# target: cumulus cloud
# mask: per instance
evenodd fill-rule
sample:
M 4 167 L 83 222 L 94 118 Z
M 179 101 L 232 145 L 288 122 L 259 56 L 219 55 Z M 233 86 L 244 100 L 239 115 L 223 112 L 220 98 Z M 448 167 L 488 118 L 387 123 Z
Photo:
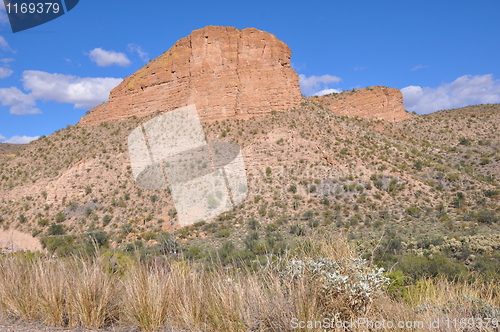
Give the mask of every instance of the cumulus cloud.
M 342 91 L 343 90 L 335 89 L 324 89 L 314 94 L 314 96 L 321 96 L 330 94 L 335 93 L 341 93 Z
M 302 92 L 307 96 L 313 95 L 319 91 L 319 90 L 323 90 L 328 89 L 328 85 L 338 83 L 342 81 L 342 79 L 338 77 L 330 75 L 326 75 L 318 76 L 313 75 L 308 77 L 301 74 L 299 77 L 299 81 Z
M 2 141 L 6 139 L 6 137 L 4 137 L 4 136 L 0 134 L 0 141 Z
M 124 53 L 117 52 L 104 50 L 101 48 L 96 48 L 92 50 L 88 53 L 90 59 L 94 62 L 99 66 L 104 67 L 113 65 L 124 66 L 128 66 L 131 62 Z
M 0 101 L 3 106 L 10 106 L 10 113 L 18 115 L 31 114 L 38 114 L 42 112 L 39 109 L 34 107 L 36 103 L 35 99 L 29 94 L 24 93 L 16 87 L 12 87 L 8 88 L 0 88 Z
M 1 60 L 0 58 L 0 62 L 7 64 L 16 60 L 12 58 L 2 58 Z
M 31 142 L 32 141 L 36 140 L 41 137 L 39 136 L 30 137 L 28 136 L 14 136 L 6 140 L 2 143 L 21 144 L 26 144 Z
M 108 100 L 110 91 L 123 80 L 119 78 L 82 78 L 70 75 L 55 74 L 39 71 L 23 71 L 23 82 L 24 90 L 31 91 L 30 96 L 35 99 L 42 99 L 48 101 L 55 101 L 61 103 L 73 103 L 75 108 L 91 108 Z
M 139 57 L 145 62 L 149 62 L 149 58 L 148 53 L 144 51 L 141 47 L 137 45 L 132 43 L 133 44 L 128 44 L 128 46 L 127 47 L 129 52 L 138 54 Z
M 74 104 L 74 108 L 88 109 L 107 101 L 109 97 L 109 92 L 121 82 L 122 78 L 83 78 L 71 75 L 55 74 L 39 71 L 24 71 L 22 80 L 24 89 L 29 93 L 24 93 L 16 87 L 4 88 L 0 88 L 0 103 L 5 106 L 10 106 L 10 113 L 20 115 L 42 113 L 39 109 L 35 107 L 37 100 L 51 101 Z
M 14 71 L 9 68 L 5 67 L 0 67 L 0 79 L 6 78 L 7 77 L 11 75 L 12 75 L 13 72 Z
M 492 74 L 486 75 L 466 75 L 458 78 L 454 81 L 450 83 L 444 83 L 440 86 L 436 88 L 415 86 L 409 86 L 401 89 L 404 99 L 405 108 L 410 111 L 414 111 L 420 114 L 425 114 L 440 110 L 446 109 L 457 108 L 475 104 L 490 103 L 500 103 L 500 80 L 495 80 Z

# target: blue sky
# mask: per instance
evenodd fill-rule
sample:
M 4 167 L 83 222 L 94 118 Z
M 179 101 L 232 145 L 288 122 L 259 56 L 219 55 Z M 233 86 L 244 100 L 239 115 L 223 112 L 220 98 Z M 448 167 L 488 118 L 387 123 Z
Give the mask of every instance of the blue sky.
M 80 0 L 79 4 L 70 12 L 55 20 L 29 30 L 12 34 L 3 4 L 0 8 L 0 142 L 26 142 L 41 135 L 48 135 L 57 130 L 77 123 L 85 111 L 106 100 L 110 90 L 124 78 L 167 50 L 179 39 L 188 35 L 194 30 L 209 25 L 233 26 L 239 28 L 254 27 L 274 34 L 292 48 L 292 66 L 300 75 L 302 92 L 307 95 L 380 85 L 402 89 L 407 109 L 422 114 L 471 104 L 500 102 L 500 44 L 498 38 L 500 31 L 500 0 L 466 1 L 457 0 L 385 1 L 270 1 L 188 1 L 152 0 L 148 1 Z

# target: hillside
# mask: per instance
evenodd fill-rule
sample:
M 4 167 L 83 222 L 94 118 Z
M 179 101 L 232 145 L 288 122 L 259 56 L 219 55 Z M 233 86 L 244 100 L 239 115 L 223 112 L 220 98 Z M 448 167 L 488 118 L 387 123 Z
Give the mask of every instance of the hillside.
M 397 123 L 335 115 L 313 99 L 303 99 L 301 106 L 286 112 L 278 112 L 247 120 L 231 120 L 202 124 L 208 140 L 232 142 L 241 145 L 247 169 L 249 192 L 246 201 L 234 210 L 219 217 L 215 224 L 203 223 L 176 230 L 177 237 L 189 249 L 191 245 L 203 248 L 229 239 L 241 244 L 248 232 L 246 226 L 249 222 L 264 225 L 260 228 L 263 237 L 267 229 L 278 235 L 283 243 L 311 227 L 347 231 L 364 251 L 374 248 L 383 233 L 387 247 L 395 246 L 393 253 L 414 252 L 421 250 L 436 250 L 437 245 L 450 246 L 446 239 L 456 239 L 453 255 L 463 255 L 461 245 L 472 241 L 487 242 L 487 248 L 466 249 L 472 252 L 491 253 L 500 247 L 498 215 L 499 209 L 499 137 L 495 133 L 500 120 L 500 105 L 483 105 L 419 116 Z M 169 190 L 142 190 L 136 186 L 131 173 L 126 142 L 129 132 L 146 119 L 132 119 L 89 127 L 72 126 L 29 144 L 15 157 L 0 164 L 0 214 L 4 229 L 14 228 L 44 239 L 54 234 L 54 225 L 62 225 L 61 234 L 84 234 L 104 230 L 111 247 L 126 248 L 128 243 L 143 242 L 146 247 L 155 243 L 154 234 L 176 228 L 175 210 Z M 429 238 L 438 241 L 433 245 L 424 241 Z M 461 257 L 469 264 L 475 263 L 468 257 Z
M 0 161 L 3 161 L 9 158 L 11 158 L 15 156 L 20 150 L 24 148 L 25 144 L 18 144 L 0 143 Z

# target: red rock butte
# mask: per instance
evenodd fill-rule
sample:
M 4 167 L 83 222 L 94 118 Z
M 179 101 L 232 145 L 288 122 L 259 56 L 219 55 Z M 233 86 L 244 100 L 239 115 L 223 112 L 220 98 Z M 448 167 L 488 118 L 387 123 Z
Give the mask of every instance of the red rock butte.
M 403 97 L 401 91 L 395 88 L 391 88 L 380 86 L 376 86 L 346 92 L 319 97 L 311 97 L 311 100 L 318 102 L 323 105 L 334 113 L 341 115 L 354 116 L 365 118 L 383 119 L 391 122 L 396 122 L 408 119 L 411 115 L 404 109 L 403 102 Z
M 209 26 L 195 31 L 188 36 L 176 42 L 172 48 L 121 82 L 110 94 L 109 101 L 96 107 L 81 119 L 79 125 L 88 126 L 130 118 L 135 116 L 140 117 L 159 112 L 163 113 L 192 104 L 196 105 L 202 122 L 229 119 L 246 119 L 258 115 L 263 115 L 276 111 L 284 111 L 299 106 L 302 100 L 298 75 L 290 66 L 291 51 L 287 45 L 271 34 L 254 28 L 248 28 L 241 30 L 231 27 Z M 410 114 L 404 110 L 402 93 L 397 89 L 378 86 L 321 97 L 310 97 L 337 114 L 382 119 L 392 122 L 406 120 Z
M 117 121 L 135 116 L 140 117 L 161 111 L 162 113 L 195 103 L 202 121 L 211 121 L 232 118 L 243 119 L 276 111 L 285 111 L 300 104 L 302 100 L 297 73 L 290 67 L 291 52 L 288 46 L 271 34 L 254 28 L 248 28 L 241 30 L 231 27 L 209 26 L 192 32 L 189 36 L 181 39 L 169 50 L 127 78 L 110 92 L 109 101 L 96 107 L 79 121 L 81 126 L 89 126 L 106 122 Z

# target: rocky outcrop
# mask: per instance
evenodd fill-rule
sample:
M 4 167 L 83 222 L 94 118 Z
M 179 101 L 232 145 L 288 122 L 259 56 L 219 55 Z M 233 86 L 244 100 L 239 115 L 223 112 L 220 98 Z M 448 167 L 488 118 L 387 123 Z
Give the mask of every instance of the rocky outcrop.
M 164 112 L 195 103 L 202 121 L 210 121 L 231 118 L 245 119 L 274 111 L 283 111 L 298 105 L 301 101 L 301 97 L 297 74 L 290 66 L 291 51 L 288 46 L 273 35 L 253 28 L 248 28 L 241 30 L 231 27 L 210 26 L 195 31 L 189 36 L 178 41 L 171 49 L 142 68 L 111 91 L 109 101 L 96 107 L 79 121 L 81 126 L 95 125 L 103 122 L 116 121 L 136 116 L 140 117 L 160 111 Z
M 405 120 L 409 118 L 410 114 L 404 109 L 402 93 L 398 89 L 379 86 L 350 91 L 337 94 L 333 94 L 320 97 L 309 97 L 314 101 L 319 102 L 336 114 L 350 116 L 356 116 L 364 118 L 368 118 L 383 119 L 392 122 L 396 122 Z

